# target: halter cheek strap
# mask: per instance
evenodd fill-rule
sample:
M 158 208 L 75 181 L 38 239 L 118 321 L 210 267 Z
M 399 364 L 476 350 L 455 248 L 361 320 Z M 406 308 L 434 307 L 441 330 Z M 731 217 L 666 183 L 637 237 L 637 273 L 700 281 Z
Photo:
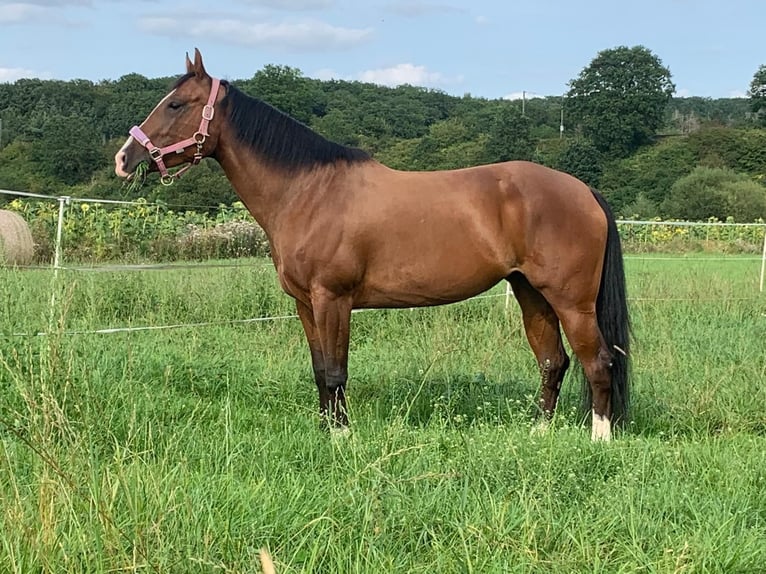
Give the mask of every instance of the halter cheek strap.
M 213 78 L 210 92 L 207 102 L 202 111 L 202 117 L 199 128 L 191 137 L 165 147 L 160 148 L 152 143 L 150 139 L 139 126 L 134 126 L 128 131 L 136 142 L 146 148 L 151 158 L 155 163 L 161 176 L 162 185 L 171 185 L 175 179 L 180 178 L 183 173 L 191 167 L 198 164 L 202 158 L 202 148 L 208 136 L 208 127 L 215 114 L 214 104 L 220 85 L 220 79 Z M 190 163 L 171 174 L 164 163 L 164 157 L 172 153 L 181 154 L 191 145 L 196 145 L 196 151 Z

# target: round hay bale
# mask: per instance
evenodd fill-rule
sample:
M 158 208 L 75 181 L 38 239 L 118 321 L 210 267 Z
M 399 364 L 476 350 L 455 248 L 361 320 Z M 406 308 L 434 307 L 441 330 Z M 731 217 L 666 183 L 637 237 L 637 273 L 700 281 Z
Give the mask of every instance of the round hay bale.
M 20 266 L 32 264 L 34 253 L 34 244 L 31 232 L 27 223 L 19 214 L 6 210 L 0 210 L 0 266 Z

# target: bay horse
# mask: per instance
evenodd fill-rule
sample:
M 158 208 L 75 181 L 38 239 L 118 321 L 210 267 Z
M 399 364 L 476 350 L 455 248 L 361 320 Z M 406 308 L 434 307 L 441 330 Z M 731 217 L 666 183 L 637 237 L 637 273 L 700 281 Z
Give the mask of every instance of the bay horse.
M 322 418 L 332 428 L 345 429 L 348 423 L 345 402 L 351 310 L 357 308 L 398 308 L 439 305 L 461 301 L 481 293 L 502 280 L 509 281 L 521 308 L 526 335 L 539 366 L 542 382 L 539 404 L 546 421 L 553 414 L 569 359 L 562 342 L 562 328 L 586 376 L 585 399 L 592 410 L 592 440 L 610 440 L 613 422 L 627 416 L 628 400 L 629 325 L 622 252 L 614 217 L 603 197 L 573 176 L 529 162 L 515 161 L 447 171 L 409 172 L 387 168 L 362 150 L 333 143 L 287 115 L 206 72 L 199 50 L 195 50 L 193 63 L 186 55 L 186 72 L 140 126 L 135 126 L 115 158 L 115 174 L 128 179 L 144 161 L 168 183 L 206 156 L 218 161 L 239 197 L 267 235 L 281 287 L 293 298 L 308 342 Z M 168 169 L 184 164 L 178 173 Z

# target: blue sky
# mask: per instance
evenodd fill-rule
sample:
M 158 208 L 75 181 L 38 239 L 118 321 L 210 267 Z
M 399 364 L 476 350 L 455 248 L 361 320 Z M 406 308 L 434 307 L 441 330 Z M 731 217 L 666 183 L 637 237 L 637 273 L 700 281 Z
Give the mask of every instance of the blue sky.
M 309 0 L 168 0 L 0 0 L 0 83 L 26 78 L 110 80 L 134 72 L 150 77 L 179 75 L 183 70 L 184 54 L 200 47 L 209 73 L 228 79 L 248 78 L 268 63 L 297 67 L 309 77 L 363 80 L 388 85 L 406 83 L 437 88 L 453 94 L 499 98 L 521 93 L 558 96 L 567 90 L 567 85 L 601 50 L 623 45 L 645 45 L 670 68 L 679 96 L 743 97 L 758 66 L 766 63 L 766 0 L 528 0 L 521 2 L 510 0 Z

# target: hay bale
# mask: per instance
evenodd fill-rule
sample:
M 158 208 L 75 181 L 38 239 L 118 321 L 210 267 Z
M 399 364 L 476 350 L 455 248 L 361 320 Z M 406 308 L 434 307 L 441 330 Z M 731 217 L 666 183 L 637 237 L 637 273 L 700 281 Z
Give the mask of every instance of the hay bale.
M 17 213 L 5 210 L 0 210 L 0 266 L 20 266 L 32 264 L 34 253 L 34 244 L 30 228 L 24 219 Z

